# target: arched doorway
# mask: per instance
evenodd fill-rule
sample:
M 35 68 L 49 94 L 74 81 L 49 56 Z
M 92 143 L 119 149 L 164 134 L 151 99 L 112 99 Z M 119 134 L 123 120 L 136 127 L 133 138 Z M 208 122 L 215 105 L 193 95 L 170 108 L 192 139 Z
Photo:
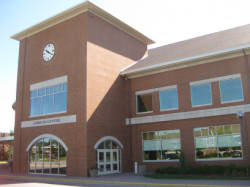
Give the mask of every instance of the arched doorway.
M 121 150 L 123 147 L 123 146 L 119 140 L 115 138 L 110 136 L 107 136 L 102 138 L 96 143 L 95 148 L 97 151 L 97 161 L 98 171 L 98 175 L 103 175 L 107 174 L 120 173 L 122 165 L 121 164 Z
M 35 138 L 29 145 L 26 150 L 28 153 L 28 159 L 29 173 L 42 174 L 43 174 L 66 175 L 67 165 L 67 158 L 66 153 L 68 150 L 67 146 L 64 144 L 62 140 L 55 136 L 51 134 L 45 134 Z

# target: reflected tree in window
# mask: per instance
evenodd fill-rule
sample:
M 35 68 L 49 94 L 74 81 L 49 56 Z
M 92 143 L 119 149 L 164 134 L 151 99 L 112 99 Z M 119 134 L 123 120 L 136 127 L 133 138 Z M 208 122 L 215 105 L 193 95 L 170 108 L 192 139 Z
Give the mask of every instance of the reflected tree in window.
M 234 124 L 232 125 L 227 125 L 217 126 L 207 127 L 195 128 L 194 131 L 195 141 L 195 145 L 196 159 L 227 159 L 242 158 L 242 151 L 241 140 L 240 125 L 238 124 Z
M 64 148 L 60 143 L 53 139 L 49 138 L 43 138 L 39 140 L 30 148 L 29 153 L 29 172 L 31 173 L 52 174 L 61 174 L 66 175 L 67 163 L 66 151 Z
M 143 144 L 144 160 L 178 160 L 180 157 L 180 151 L 181 147 L 180 142 L 180 130 L 169 130 L 165 131 L 159 131 L 147 132 L 143 133 Z
M 137 112 L 145 112 L 152 111 L 152 93 L 148 94 L 140 95 L 137 95 Z

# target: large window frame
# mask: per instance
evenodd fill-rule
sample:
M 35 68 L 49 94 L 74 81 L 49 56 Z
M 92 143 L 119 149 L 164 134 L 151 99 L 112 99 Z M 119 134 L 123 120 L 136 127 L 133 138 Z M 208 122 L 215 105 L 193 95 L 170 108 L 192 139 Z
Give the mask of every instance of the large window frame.
M 68 87 L 67 82 L 62 82 L 64 83 L 60 83 L 50 86 L 46 86 L 30 90 L 30 113 L 29 117 L 34 117 L 50 115 L 56 114 L 63 113 L 67 112 L 67 107 Z M 56 100 L 59 98 L 60 94 L 65 100 L 64 102 L 65 106 L 64 105 L 65 109 L 61 110 L 59 109 L 57 112 L 56 105 Z M 40 110 L 39 108 L 40 113 L 39 114 L 35 113 L 32 109 L 36 107 L 34 106 L 32 106 L 33 101 L 35 101 L 35 99 L 40 99 L 38 100 L 40 103 Z M 45 99 L 49 99 L 51 103 L 44 103 Z M 47 109 L 51 109 L 51 111 L 44 111 Z M 46 109 L 44 107 L 43 109 L 43 104 L 46 108 L 46 105 L 48 105 Z
M 219 81 L 220 98 L 220 100 L 221 104 L 225 104 L 229 103 L 240 102 L 244 101 L 244 94 L 243 89 L 242 80 L 240 75 L 236 76 L 225 79 Z M 239 79 L 241 84 L 240 85 L 240 90 L 242 98 L 240 99 L 236 99 L 225 101 L 223 101 L 222 85 L 221 85 L 223 81 L 237 80 L 235 79 Z
M 148 92 L 150 93 L 146 93 L 136 94 L 136 114 L 143 114 L 152 113 L 153 111 L 153 92 Z M 142 95 L 151 95 L 151 110 L 146 111 L 142 112 L 140 112 L 138 106 L 139 108 L 138 104 L 139 100 L 138 102 L 138 97 L 140 96 L 144 96 Z
M 195 161 L 199 161 L 197 162 L 204 161 L 214 161 L 233 160 L 243 160 L 243 149 L 242 140 L 241 125 L 239 124 L 228 124 L 226 125 L 209 126 L 203 127 L 198 127 L 193 129 L 194 145 Z M 220 153 L 221 154 L 219 149 L 222 149 L 226 147 L 220 146 L 219 145 L 219 137 L 228 136 L 234 136 L 232 135 L 240 136 L 240 146 L 234 146 L 236 147 L 240 147 L 241 151 L 241 152 L 237 154 L 241 154 L 241 156 L 239 157 L 229 157 L 224 156 L 224 153 L 223 154 L 224 157 L 221 157 Z M 197 145 L 196 140 L 197 142 L 196 137 L 204 137 L 211 138 L 210 143 L 212 142 L 217 145 L 213 146 L 208 146 L 207 149 L 211 149 L 212 148 L 216 150 L 216 155 L 218 155 L 214 158 L 197 158 L 197 150 L 195 149 L 199 149 L 195 146 Z M 225 133 L 225 127 L 229 127 L 230 126 L 232 132 L 233 125 L 235 125 L 239 126 L 239 133 Z M 207 129 L 208 135 L 206 136 L 196 136 L 196 132 L 194 131 L 200 129 L 202 133 L 202 129 Z M 216 129 L 216 136 L 213 136 L 209 135 L 210 131 L 210 128 L 212 128 Z M 223 134 L 218 134 L 219 130 L 220 132 L 222 128 L 223 130 Z M 236 150 L 235 149 L 235 153 L 240 151 Z M 214 139 L 216 140 L 211 140 Z M 205 149 L 204 147 L 203 149 Z M 229 154 L 231 154 L 230 152 Z M 234 154 L 233 152 L 232 154 Z
M 172 130 L 167 130 L 151 131 L 146 131 L 141 133 L 142 149 L 142 158 L 143 162 L 170 162 L 179 162 L 179 159 L 162 159 L 163 153 L 162 153 L 164 149 L 162 147 L 162 139 L 160 140 L 161 142 L 161 159 L 157 160 L 149 160 L 145 159 L 144 154 L 145 150 L 144 152 L 144 133 L 152 133 L 159 132 L 157 133 L 165 132 L 169 132 L 169 133 L 171 132 L 178 131 L 179 135 L 179 145 L 180 145 L 179 149 L 174 150 L 177 152 L 177 150 L 180 157 L 180 151 L 182 146 L 181 145 L 181 133 L 180 129 L 174 129 Z
M 174 86 L 169 86 L 159 90 L 159 98 L 160 110 L 161 112 L 174 110 L 178 110 L 179 108 L 179 99 L 177 85 L 172 85 Z M 174 107 L 170 108 L 172 107 L 163 108 L 162 106 L 163 102 L 162 104 L 163 101 L 161 99 L 161 92 L 168 91 L 172 91 L 175 90 L 176 92 L 176 97 L 177 107 Z
M 29 173 L 31 174 L 52 175 L 57 175 L 66 176 L 67 172 L 67 153 L 68 149 L 65 145 L 60 139 L 56 138 L 53 137 L 55 136 L 46 136 L 41 135 L 32 141 L 26 151 L 28 151 L 28 163 Z M 56 155 L 52 156 L 52 149 L 56 150 Z M 55 146 L 56 143 L 56 148 Z
M 209 106 L 213 104 L 213 99 L 212 86 L 211 82 L 207 82 L 203 83 L 190 83 L 191 103 L 192 107 L 196 108 L 195 107 Z M 209 85 L 210 96 L 209 100 L 210 98 L 211 102 L 203 104 L 199 104 L 195 105 L 193 104 L 194 100 L 193 95 L 193 87 L 196 87 L 201 86 L 204 85 Z

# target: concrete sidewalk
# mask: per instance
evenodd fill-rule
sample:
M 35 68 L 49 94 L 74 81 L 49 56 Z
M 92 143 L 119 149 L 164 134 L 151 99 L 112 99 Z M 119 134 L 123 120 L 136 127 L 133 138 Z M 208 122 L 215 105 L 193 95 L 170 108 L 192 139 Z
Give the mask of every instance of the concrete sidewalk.
M 0 179 L 17 180 L 29 182 L 50 183 L 56 184 L 85 186 L 89 184 L 98 184 L 98 186 L 151 186 L 186 187 L 233 187 L 246 186 L 250 187 L 250 180 L 191 180 L 169 179 L 153 179 L 135 175 L 130 173 L 117 174 L 90 178 L 77 177 L 57 176 L 49 176 L 29 175 L 25 175 L 1 174 L 0 172 Z

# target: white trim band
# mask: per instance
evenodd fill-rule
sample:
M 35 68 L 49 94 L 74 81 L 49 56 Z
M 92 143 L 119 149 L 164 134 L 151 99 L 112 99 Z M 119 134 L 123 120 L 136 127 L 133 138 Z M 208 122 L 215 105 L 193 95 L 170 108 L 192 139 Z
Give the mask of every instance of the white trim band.
M 140 95 L 152 93 L 154 92 L 166 90 L 177 89 L 177 85 L 170 85 L 172 86 L 167 86 L 156 88 L 146 90 L 138 91 L 135 92 L 136 95 Z
M 250 104 L 245 104 L 247 105 L 241 105 L 225 107 L 213 108 L 215 109 L 197 110 L 188 112 L 184 112 L 165 114 L 160 115 L 148 116 L 141 117 L 127 118 L 125 121 L 127 126 L 128 125 L 143 124 L 148 123 L 152 123 L 168 121 L 179 120 L 197 118 L 207 117 L 223 115 L 236 114 L 248 112 L 250 112 Z
M 70 116 L 65 116 L 50 118 L 36 120 L 26 121 L 22 121 L 21 124 L 21 128 L 34 127 L 40 126 L 55 125 L 59 124 L 72 123 L 76 122 L 76 115 L 68 115 Z
M 232 74 L 232 75 L 217 77 L 209 79 L 202 80 L 191 82 L 190 83 L 191 87 L 193 85 L 197 85 L 209 83 L 215 82 L 223 80 L 227 80 L 231 79 L 240 78 L 241 76 L 241 74 Z
M 45 88 L 50 86 L 54 86 L 59 84 L 66 83 L 67 81 L 67 75 L 64 76 L 60 77 L 59 77 L 52 79 L 41 82 L 35 83 L 30 85 L 30 91 L 42 88 Z

